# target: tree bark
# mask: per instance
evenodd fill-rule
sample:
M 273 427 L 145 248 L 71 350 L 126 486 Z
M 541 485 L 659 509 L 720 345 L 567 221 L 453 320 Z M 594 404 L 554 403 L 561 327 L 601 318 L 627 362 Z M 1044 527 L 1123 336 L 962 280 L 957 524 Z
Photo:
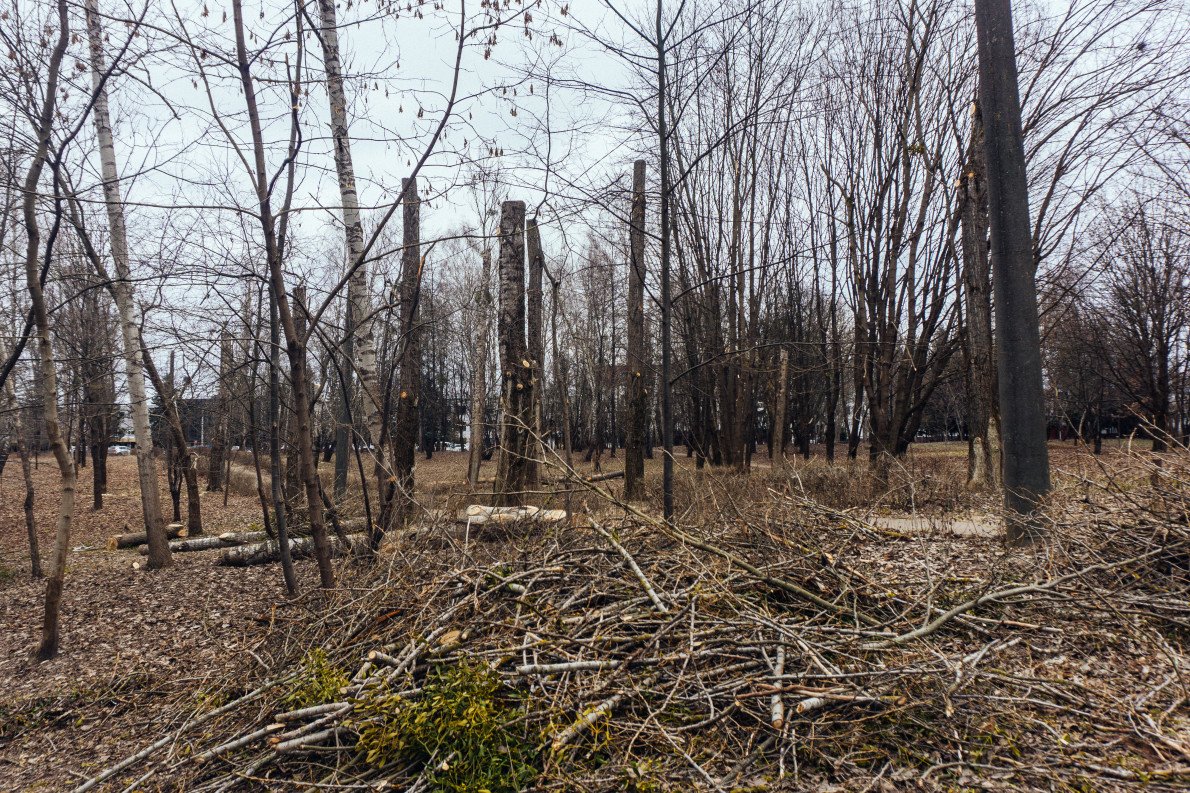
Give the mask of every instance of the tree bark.
M 214 431 L 208 460 L 207 489 L 211 493 L 221 491 L 224 486 L 224 472 L 228 456 L 228 441 L 230 422 L 230 382 L 232 371 L 232 344 L 230 335 L 225 328 L 220 337 L 220 350 L 217 407 L 218 413 L 216 427 Z
M 786 432 L 786 407 L 788 398 L 787 390 L 789 367 L 789 351 L 782 347 L 779 352 L 779 361 L 777 379 L 775 391 L 771 455 L 773 468 L 778 469 L 784 469 L 786 462 L 785 454 Z
M 536 217 L 526 222 L 526 252 L 528 263 L 528 282 L 526 315 L 528 359 L 533 366 L 532 401 L 532 430 L 529 440 L 529 459 L 527 463 L 527 481 L 531 490 L 540 487 L 540 465 L 544 450 L 542 434 L 544 425 L 543 394 L 544 337 L 543 332 L 543 288 L 544 256 Z
M 646 356 L 644 301 L 644 284 L 646 275 L 645 252 L 645 160 L 638 160 L 634 163 L 629 239 L 629 270 L 628 274 L 626 384 L 628 408 L 628 418 L 625 436 L 625 458 L 624 462 L 625 500 L 641 500 L 644 496 L 644 451 L 648 409 L 646 376 L 649 366 Z
M 412 515 L 414 488 L 415 447 L 419 428 L 419 403 L 421 383 L 421 350 L 418 308 L 422 262 L 420 248 L 420 198 L 416 179 L 405 179 L 404 185 L 402 270 L 400 292 L 400 382 L 393 429 L 393 456 L 396 492 L 392 524 L 398 528 L 403 528 Z M 373 549 L 379 548 L 378 537 L 374 537 Z
M 521 503 L 529 483 L 530 437 L 533 419 L 532 413 L 533 365 L 527 358 L 525 287 L 525 250 L 524 245 L 525 203 L 520 201 L 504 201 L 501 208 L 499 261 L 500 297 L 498 329 L 502 383 L 500 438 L 494 501 L 496 506 L 511 506 Z
M 990 263 L 987 239 L 988 226 L 983 122 L 978 103 L 972 107 L 972 127 L 965 166 L 959 182 L 961 208 L 960 213 L 965 305 L 967 316 L 965 339 L 970 422 L 969 459 L 967 487 L 975 490 L 994 489 L 999 481 L 999 429 L 996 405 L 996 379 L 992 340 Z
M 144 351 L 131 277 L 123 204 L 120 189 L 106 89 L 101 81 L 106 70 L 101 25 L 97 0 L 85 0 L 92 80 L 95 93 L 92 114 L 99 145 L 105 203 L 109 224 L 110 247 L 117 278 L 113 280 L 104 277 L 119 312 L 126 367 L 126 378 L 129 395 L 143 515 L 150 548 L 147 566 L 150 570 L 168 567 L 172 562 L 164 531 L 149 415 L 149 405 L 144 375 Z
M 999 388 L 1003 441 L 1003 473 L 1008 541 L 1013 544 L 1027 544 L 1041 536 L 1041 527 L 1032 515 L 1050 488 L 1035 273 L 1010 0 L 976 0 L 975 9 L 979 56 L 981 107 L 985 124 L 991 254 L 994 277 Z
M 336 430 L 335 497 L 342 498 L 346 484 L 351 426 L 350 406 L 352 375 L 357 375 L 361 386 L 364 420 L 381 475 L 386 476 L 388 469 L 383 460 L 385 444 L 381 443 L 382 423 L 382 401 L 378 378 L 371 305 L 368 295 L 368 267 L 361 259 L 364 247 L 364 237 L 353 165 L 338 35 L 337 11 L 335 0 L 318 0 L 321 40 L 330 114 L 332 136 L 345 233 L 348 268 L 352 268 L 349 280 L 343 348 L 343 386 L 340 390 L 339 425 Z
M 60 69 L 69 41 L 69 19 L 66 0 L 57 0 L 59 34 L 48 66 L 44 100 L 37 123 L 37 145 L 23 184 L 22 214 L 26 233 L 25 272 L 36 332 L 41 371 L 39 381 L 45 431 L 60 473 L 61 482 L 58 520 L 53 559 L 46 590 L 41 642 L 34 656 L 36 661 L 48 660 L 57 654 L 59 645 L 59 616 L 74 509 L 76 474 L 74 463 L 63 439 L 59 423 L 57 375 L 47 309 L 40 278 L 38 257 L 40 240 L 37 218 L 37 188 L 47 157 L 54 118 Z
M 491 251 L 486 246 L 482 253 L 481 283 L 476 293 L 476 322 L 472 366 L 469 425 L 468 483 L 473 487 L 477 486 L 482 460 L 482 448 L 484 440 L 484 424 L 486 400 L 486 371 L 492 300 L 490 290 Z

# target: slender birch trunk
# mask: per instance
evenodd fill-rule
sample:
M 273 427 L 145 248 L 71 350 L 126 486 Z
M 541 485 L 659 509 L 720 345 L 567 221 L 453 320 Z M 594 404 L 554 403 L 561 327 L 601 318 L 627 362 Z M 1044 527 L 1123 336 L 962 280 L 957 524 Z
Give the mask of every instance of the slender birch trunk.
M 529 441 L 529 454 L 527 480 L 531 489 L 538 489 L 540 485 L 540 464 L 544 451 L 542 435 L 544 422 L 543 399 L 543 373 L 544 351 L 543 320 L 543 296 L 542 285 L 544 270 L 544 257 L 539 228 L 535 217 L 526 222 L 526 249 L 528 264 L 528 283 L 526 317 L 528 358 L 533 368 L 532 432 Z
M 47 158 L 54 117 L 60 69 L 69 41 L 69 18 L 66 0 L 58 0 L 58 37 L 48 65 L 44 104 L 38 117 L 37 146 L 24 181 L 22 212 L 26 234 L 25 273 L 36 329 L 41 372 L 39 382 L 43 406 L 43 417 L 46 434 L 59 469 L 61 482 L 58 520 L 53 559 L 47 584 L 41 642 L 33 658 L 39 662 L 55 657 L 59 646 L 59 616 L 73 516 L 77 474 L 59 426 L 57 373 L 54 359 L 48 313 L 40 280 L 39 253 L 40 236 L 37 220 L 37 188 Z
M 109 286 L 119 313 L 125 360 L 143 516 L 149 546 L 148 569 L 161 569 L 173 563 L 164 528 L 157 477 L 153 456 L 153 446 L 144 373 L 143 346 L 131 278 L 123 206 L 117 169 L 107 96 L 102 80 L 106 68 L 103 47 L 103 34 L 96 0 L 86 0 L 85 5 L 93 86 L 96 92 L 92 114 L 98 140 L 102 170 L 104 198 L 110 227 L 110 245 L 117 278 Z
M 468 482 L 473 487 L 477 486 L 481 467 L 486 397 L 486 371 L 492 298 L 490 290 L 491 258 L 490 249 L 485 248 L 482 253 L 482 263 L 481 282 L 476 294 L 476 325 L 471 384 L 469 430 Z
M 382 398 L 378 379 L 371 304 L 368 295 L 368 267 L 360 261 L 365 246 L 352 158 L 340 53 L 335 0 L 318 0 L 323 56 L 335 157 L 346 238 L 347 266 L 353 269 L 348 283 L 347 306 L 343 349 L 345 361 L 339 409 L 340 428 L 336 440 L 336 497 L 342 497 L 341 488 L 345 485 L 351 420 L 349 406 L 353 371 L 358 377 L 362 392 L 362 406 L 370 443 L 374 445 L 378 471 L 385 474 L 389 469 L 384 460 L 385 444 L 381 442 L 382 424 Z

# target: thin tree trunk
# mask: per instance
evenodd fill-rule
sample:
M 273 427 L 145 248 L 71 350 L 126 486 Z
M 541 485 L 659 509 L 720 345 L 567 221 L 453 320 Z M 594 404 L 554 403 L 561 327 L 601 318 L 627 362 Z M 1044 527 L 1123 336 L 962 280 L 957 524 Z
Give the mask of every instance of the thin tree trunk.
M 1009 543 L 1025 545 L 1041 536 L 1040 524 L 1031 516 L 1050 488 L 1038 315 L 1027 183 L 1010 0 L 976 0 L 975 9 L 979 56 L 981 108 L 985 122 L 991 252 L 994 275 L 998 372 L 1003 441 L 1003 478 Z
M 785 455 L 787 390 L 789 366 L 789 351 L 783 347 L 779 352 L 779 360 L 774 410 L 771 454 L 773 467 L 777 469 L 784 469 L 786 462 Z
M 476 322 L 470 395 L 468 481 L 473 488 L 477 485 L 481 466 L 486 398 L 486 372 L 492 298 L 490 293 L 491 253 L 486 246 L 482 253 L 481 283 L 476 295 Z
M 66 0 L 57 0 L 59 34 L 48 65 L 44 102 L 38 119 L 36 148 L 23 184 L 23 217 L 26 233 L 25 274 L 37 336 L 41 372 L 39 382 L 43 406 L 43 421 L 47 437 L 59 469 L 61 483 L 58 522 L 50 576 L 47 582 L 41 641 L 34 657 L 39 662 L 56 656 L 59 645 L 59 616 L 74 509 L 76 470 L 61 433 L 59 422 L 57 376 L 47 309 L 39 273 L 39 251 L 40 235 L 37 222 L 37 188 L 47 157 L 55 112 L 60 67 L 69 42 L 69 18 Z
M 627 310 L 627 342 L 626 369 L 628 413 L 625 441 L 624 475 L 625 479 L 625 500 L 641 500 L 644 496 L 644 452 L 648 407 L 647 380 L 648 362 L 646 358 L 644 302 L 644 285 L 646 273 L 645 254 L 645 160 L 637 160 L 634 164 L 630 226 Z
M 224 488 L 224 472 L 228 456 L 230 413 L 230 381 L 232 369 L 232 346 L 230 334 L 224 329 L 220 337 L 220 351 L 217 405 L 218 414 L 216 427 L 214 431 L 208 460 L 207 483 L 207 491 L 218 492 Z
M 96 0 L 85 0 L 93 88 L 95 92 L 92 113 L 99 146 L 105 204 L 108 217 L 111 253 L 116 272 L 115 282 L 101 273 L 111 292 L 119 314 L 124 347 L 127 386 L 129 393 L 142 508 L 149 549 L 147 567 L 152 570 L 168 567 L 172 561 L 165 532 L 155 465 L 143 360 L 144 353 L 132 284 L 124 216 L 106 90 L 101 81 L 106 68 L 103 50 L 103 34 Z
M 532 430 L 529 440 L 529 459 L 527 463 L 527 481 L 530 489 L 538 489 L 540 485 L 540 462 L 543 458 L 543 375 L 544 353 L 543 318 L 543 288 L 544 256 L 536 217 L 526 222 L 526 251 L 528 263 L 528 281 L 526 314 L 528 358 L 533 367 L 532 400 Z
M 368 297 L 368 268 L 361 258 L 365 245 L 354 172 L 338 36 L 336 0 L 318 0 L 321 40 L 330 114 L 332 138 L 343 213 L 348 267 L 353 269 L 349 278 L 343 351 L 344 362 L 336 439 L 335 476 L 335 498 L 342 499 L 346 484 L 351 430 L 350 409 L 351 387 L 353 372 L 358 376 L 361 387 L 364 420 L 381 475 L 387 475 L 388 468 L 383 459 L 385 444 L 381 442 L 382 424 L 382 401 L 378 378 L 371 306 Z
M 232 5 L 236 44 L 236 54 L 251 133 L 254 164 L 253 181 L 259 205 L 259 213 L 273 294 L 275 298 L 278 318 L 285 335 L 287 356 L 290 364 L 292 389 L 298 394 L 308 394 L 308 374 L 306 356 L 306 338 L 299 337 L 285 287 L 282 254 L 283 235 L 278 235 L 271 202 L 265 158 L 265 144 L 245 40 L 242 5 L 241 0 L 233 0 Z M 297 433 L 302 474 L 306 489 L 311 531 L 315 546 L 321 584 L 325 588 L 334 588 L 334 577 L 317 472 L 314 462 L 310 407 L 307 399 L 294 399 L 294 407 L 298 425 Z
M 568 469 L 573 469 L 573 441 L 571 426 L 568 368 L 560 353 L 558 338 L 558 317 L 560 312 L 559 301 L 560 279 L 551 278 L 552 294 L 551 306 L 552 310 L 551 330 L 554 377 L 559 396 L 560 410 L 560 421 L 565 463 Z

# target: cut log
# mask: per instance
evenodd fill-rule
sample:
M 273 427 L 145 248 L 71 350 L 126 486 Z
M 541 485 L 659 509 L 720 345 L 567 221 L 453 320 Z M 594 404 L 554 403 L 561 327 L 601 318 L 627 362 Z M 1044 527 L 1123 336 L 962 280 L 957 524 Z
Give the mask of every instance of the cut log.
M 217 564 L 221 566 L 243 567 L 277 562 L 280 558 L 280 548 L 277 542 L 271 541 L 224 549 Z M 353 534 L 347 536 L 347 544 L 336 538 L 330 543 L 333 556 L 353 555 L 366 553 L 368 549 L 368 539 L 366 534 Z M 312 557 L 314 553 L 314 546 L 312 538 L 303 537 L 289 539 L 289 547 L 291 555 L 295 559 Z
M 600 474 L 589 477 L 579 477 L 573 480 L 565 478 L 551 478 L 541 480 L 546 484 L 564 484 L 571 481 L 577 481 L 583 483 L 595 483 L 623 478 L 625 474 L 623 470 L 619 470 Z
M 111 536 L 108 541 L 108 549 L 111 550 L 131 548 L 148 543 L 148 538 L 145 532 L 135 532 Z M 175 539 L 188 536 L 188 531 L 181 523 L 171 523 L 166 526 L 166 534 L 168 539 Z
M 171 552 L 192 552 L 222 548 L 236 547 L 266 540 L 268 535 L 262 531 L 240 533 L 230 532 L 224 533 L 216 537 L 207 536 L 175 540 L 169 543 Z M 148 554 L 147 545 L 141 545 L 138 551 L 142 556 Z
M 499 525 L 505 525 L 523 522 L 546 523 L 557 523 L 566 519 L 567 515 L 566 510 L 543 510 L 535 506 L 493 507 L 478 505 L 470 505 L 460 518 L 472 525 L 489 523 Z

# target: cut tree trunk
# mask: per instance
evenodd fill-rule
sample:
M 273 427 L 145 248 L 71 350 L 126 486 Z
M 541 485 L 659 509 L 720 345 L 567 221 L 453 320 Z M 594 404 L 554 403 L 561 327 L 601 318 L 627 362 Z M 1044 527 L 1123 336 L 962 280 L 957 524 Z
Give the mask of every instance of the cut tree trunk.
M 403 528 L 413 514 L 415 447 L 419 432 L 419 401 L 421 377 L 418 307 L 423 262 L 420 253 L 420 199 L 416 179 L 405 179 L 403 183 L 403 244 L 400 292 L 400 327 L 402 332 L 399 357 L 400 377 L 393 428 L 393 461 L 395 488 L 390 506 L 391 520 L 386 514 L 379 523 L 383 531 L 389 527 Z M 371 548 L 378 551 L 382 532 L 373 532 Z
M 630 254 L 628 279 L 626 384 L 628 405 L 628 417 L 625 439 L 625 499 L 631 501 L 643 499 L 644 451 L 648 409 L 646 378 L 649 363 L 646 359 L 644 305 L 645 257 L 645 160 L 637 160 L 634 165 L 632 202 L 630 216 Z
M 789 351 L 783 347 L 779 353 L 779 362 L 777 380 L 775 391 L 772 436 L 770 455 L 773 467 L 779 469 L 783 469 L 786 462 L 785 453 L 786 431 L 786 414 L 789 360 Z
M 242 567 L 273 563 L 280 561 L 280 548 L 278 542 L 270 540 L 266 542 L 225 549 L 217 563 L 220 566 Z M 332 556 L 359 555 L 368 553 L 369 537 L 366 533 L 347 535 L 347 543 L 336 537 L 328 543 L 330 552 Z M 313 537 L 302 537 L 288 539 L 289 553 L 293 559 L 309 558 L 316 555 L 317 551 Z
M 149 542 L 146 532 L 132 532 L 111 536 L 108 541 L 107 546 L 109 550 L 132 548 Z M 189 536 L 189 531 L 180 523 L 171 523 L 164 527 L 164 534 L 170 540 Z
M 497 506 L 509 506 L 521 502 L 529 483 L 530 437 L 533 424 L 533 365 L 527 358 L 525 314 L 525 271 L 524 238 L 525 204 L 520 201 L 507 201 L 502 203 L 499 258 L 500 296 L 498 329 L 502 385 L 500 432 L 500 442 L 494 500 Z

